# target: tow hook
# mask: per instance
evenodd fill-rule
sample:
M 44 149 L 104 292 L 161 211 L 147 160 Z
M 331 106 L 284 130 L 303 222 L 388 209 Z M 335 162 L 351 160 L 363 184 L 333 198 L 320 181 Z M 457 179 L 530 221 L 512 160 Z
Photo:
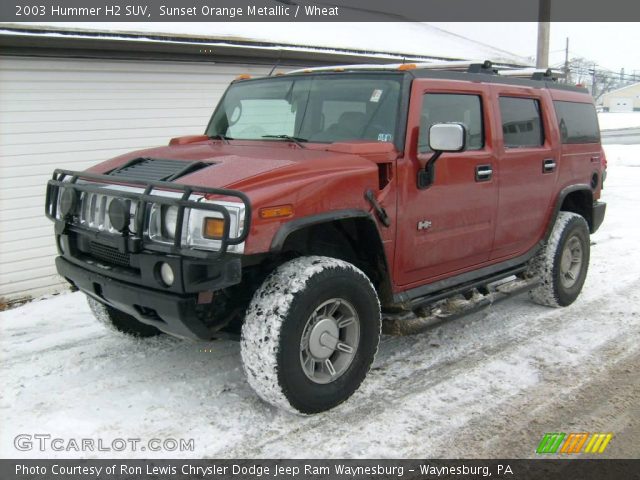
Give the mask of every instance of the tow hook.
M 365 199 L 371 204 L 377 215 L 379 219 L 385 227 L 389 227 L 391 223 L 387 213 L 385 209 L 379 204 L 372 190 L 370 189 L 365 192 Z

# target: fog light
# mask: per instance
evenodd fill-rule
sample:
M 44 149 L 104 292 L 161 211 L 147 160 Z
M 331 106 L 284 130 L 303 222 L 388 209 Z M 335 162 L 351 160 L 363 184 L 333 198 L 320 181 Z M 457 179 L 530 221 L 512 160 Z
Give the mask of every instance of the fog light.
M 168 286 L 172 286 L 175 280 L 175 276 L 172 267 L 167 263 L 162 263 L 160 267 L 160 276 L 165 285 Z
M 122 232 L 129 225 L 130 221 L 130 207 L 123 201 L 119 199 L 115 198 L 111 202 L 108 209 L 109 219 L 112 227 L 117 231 Z

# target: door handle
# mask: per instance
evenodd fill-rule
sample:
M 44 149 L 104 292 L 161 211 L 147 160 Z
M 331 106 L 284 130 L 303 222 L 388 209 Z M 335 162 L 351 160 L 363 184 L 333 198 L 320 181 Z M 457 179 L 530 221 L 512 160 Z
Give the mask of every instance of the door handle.
M 556 170 L 556 164 L 555 159 L 551 158 L 549 159 L 545 159 L 543 162 L 543 173 L 550 173 Z
M 475 169 L 475 182 L 482 182 L 490 180 L 492 177 L 493 171 L 491 165 L 478 165 Z

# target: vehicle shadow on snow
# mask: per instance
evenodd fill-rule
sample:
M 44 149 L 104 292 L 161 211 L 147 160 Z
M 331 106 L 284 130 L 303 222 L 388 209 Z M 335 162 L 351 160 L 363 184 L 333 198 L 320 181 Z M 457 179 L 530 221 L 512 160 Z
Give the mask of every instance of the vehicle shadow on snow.
M 235 408 L 271 418 L 283 416 L 290 421 L 298 417 L 304 424 L 307 417 L 293 415 L 279 410 L 261 401 L 246 381 L 242 367 L 239 342 L 221 338 L 210 342 L 197 342 L 173 338 L 165 335 L 148 339 L 132 339 L 116 334 L 104 337 L 105 344 L 102 353 L 96 353 L 95 358 L 116 357 L 108 368 L 118 372 L 120 376 L 132 375 L 131 381 L 137 381 L 142 368 L 146 388 L 165 387 L 173 381 L 180 385 L 183 391 L 206 389 L 208 396 L 206 409 L 217 413 L 221 407 L 219 403 L 227 403 L 225 397 L 233 397 Z M 417 370 L 436 370 L 440 363 L 452 361 L 474 352 L 469 348 L 483 348 L 477 344 L 469 345 L 467 329 L 490 318 L 497 308 L 509 308 L 503 304 L 459 318 L 444 321 L 428 328 L 424 332 L 409 336 L 382 336 L 377 356 L 367 379 L 351 400 L 331 411 L 330 416 L 345 414 L 389 395 L 390 401 L 398 382 L 410 381 L 410 376 Z

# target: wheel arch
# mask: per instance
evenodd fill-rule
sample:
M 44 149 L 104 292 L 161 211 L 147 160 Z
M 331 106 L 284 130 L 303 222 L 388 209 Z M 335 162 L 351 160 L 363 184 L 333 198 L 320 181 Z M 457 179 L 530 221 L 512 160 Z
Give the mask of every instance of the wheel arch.
M 282 255 L 322 255 L 337 258 L 353 264 L 364 272 L 374 285 L 382 304 L 392 303 L 392 293 L 390 271 L 382 240 L 376 222 L 367 211 L 356 209 L 350 209 L 324 213 L 293 220 L 282 225 L 273 238 L 270 251 Z
M 581 215 L 588 223 L 590 232 L 593 233 L 595 229 L 593 214 L 593 191 L 590 185 L 586 184 L 573 184 L 562 189 L 557 198 L 551 218 L 546 230 L 545 239 L 548 239 L 558 216 L 559 212 L 563 211 L 572 212 Z

